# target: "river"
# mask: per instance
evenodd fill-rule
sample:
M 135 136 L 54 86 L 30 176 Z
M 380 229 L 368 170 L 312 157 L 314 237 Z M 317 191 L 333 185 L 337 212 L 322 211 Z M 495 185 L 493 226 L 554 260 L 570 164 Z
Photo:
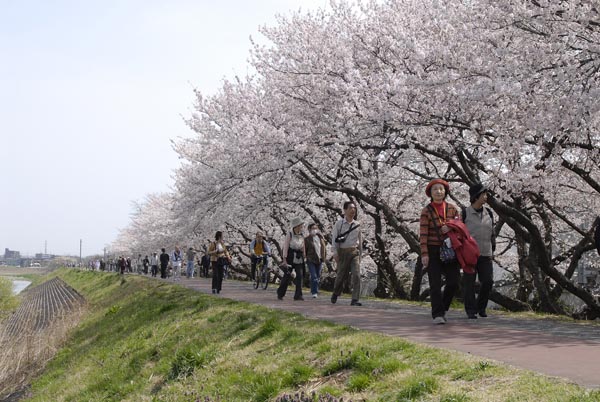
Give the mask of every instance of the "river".
M 30 281 L 22 280 L 13 280 L 13 292 L 15 295 L 18 294 L 29 286 L 31 283 Z

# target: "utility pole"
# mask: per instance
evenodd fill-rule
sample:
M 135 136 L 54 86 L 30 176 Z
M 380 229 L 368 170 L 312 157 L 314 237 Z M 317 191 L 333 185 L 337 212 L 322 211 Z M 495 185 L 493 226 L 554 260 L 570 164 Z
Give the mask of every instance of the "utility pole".
M 80 264 L 80 268 L 82 265 L 82 239 L 80 239 L 80 262 L 79 260 Z

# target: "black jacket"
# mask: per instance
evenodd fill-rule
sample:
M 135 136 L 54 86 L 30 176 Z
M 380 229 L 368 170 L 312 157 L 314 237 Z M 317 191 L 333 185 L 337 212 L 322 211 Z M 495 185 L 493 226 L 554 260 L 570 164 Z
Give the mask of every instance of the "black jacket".
M 166 253 L 162 253 L 160 256 L 160 262 L 162 266 L 166 266 L 168 263 L 170 259 L 169 255 Z

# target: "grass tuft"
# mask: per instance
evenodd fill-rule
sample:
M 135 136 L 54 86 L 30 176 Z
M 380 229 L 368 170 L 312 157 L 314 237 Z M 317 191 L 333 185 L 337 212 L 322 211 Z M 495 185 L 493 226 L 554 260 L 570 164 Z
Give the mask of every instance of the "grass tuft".
M 361 373 L 357 373 L 350 377 L 348 381 L 348 390 L 355 392 L 359 392 L 364 390 L 368 388 L 373 379 L 371 375 Z
M 179 351 L 178 351 L 171 365 L 168 377 L 168 380 L 176 380 L 184 378 L 192 374 L 196 368 L 201 368 L 213 360 L 214 356 L 212 353 L 200 350 L 196 350 L 192 347 L 188 347 Z
M 260 327 L 256 334 L 248 338 L 248 339 L 244 344 L 245 347 L 257 341 L 262 338 L 268 337 L 279 331 L 283 329 L 280 319 L 276 316 L 272 316 L 267 318 L 263 324 Z
M 315 375 L 315 370 L 311 367 L 307 365 L 299 363 L 294 363 L 290 368 L 282 377 L 282 386 L 286 388 L 295 388 L 309 381 L 311 377 Z
M 430 394 L 438 388 L 438 381 L 433 377 L 429 377 L 414 376 L 407 378 L 401 385 L 401 390 L 396 393 L 396 401 L 411 401 L 421 399 L 426 395 Z

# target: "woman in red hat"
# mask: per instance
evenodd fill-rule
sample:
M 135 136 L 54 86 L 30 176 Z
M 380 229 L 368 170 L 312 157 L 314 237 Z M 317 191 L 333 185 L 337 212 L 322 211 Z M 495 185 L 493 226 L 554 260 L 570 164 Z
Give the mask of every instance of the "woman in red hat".
M 420 235 L 421 257 L 422 263 L 428 274 L 432 314 L 434 324 L 446 324 L 445 314 L 448 310 L 458 287 L 460 276 L 458 261 L 442 262 L 440 256 L 440 250 L 442 243 L 447 237 L 446 235 L 450 230 L 446 224 L 449 220 L 460 219 L 459 209 L 453 204 L 446 202 L 446 198 L 450 192 L 449 183 L 441 179 L 434 179 L 427 186 L 425 192 L 431 201 L 421 212 L 420 221 Z M 446 279 L 446 283 L 442 293 L 442 274 Z

